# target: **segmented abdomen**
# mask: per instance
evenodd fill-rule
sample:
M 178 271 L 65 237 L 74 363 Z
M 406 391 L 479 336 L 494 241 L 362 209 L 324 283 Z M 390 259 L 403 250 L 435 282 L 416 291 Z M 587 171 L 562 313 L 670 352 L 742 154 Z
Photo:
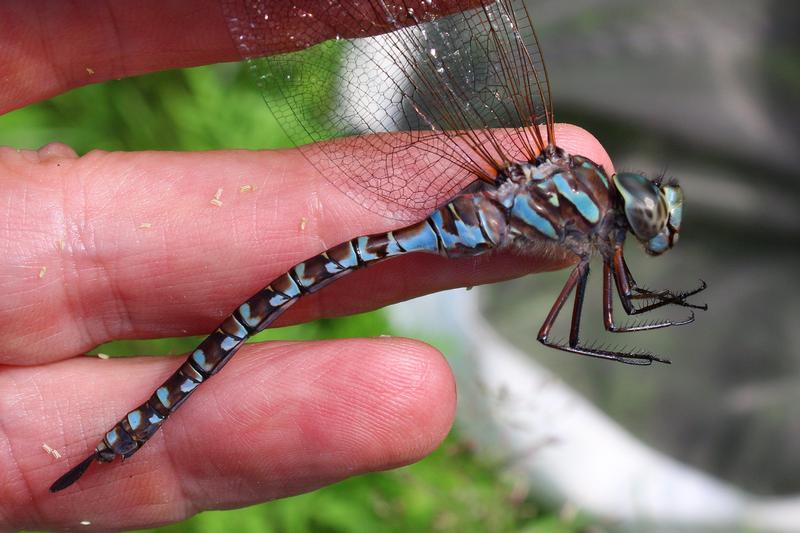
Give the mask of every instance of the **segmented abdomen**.
M 110 462 L 115 455 L 130 456 L 154 434 L 168 416 L 178 408 L 199 385 L 218 372 L 232 357 L 248 337 L 266 328 L 284 311 L 305 294 L 312 293 L 351 271 L 391 257 L 410 252 L 429 252 L 450 257 L 481 254 L 500 244 L 506 232 L 505 214 L 501 208 L 483 195 L 460 195 L 423 221 L 391 232 L 359 237 L 343 243 L 296 265 L 243 303 L 229 316 L 190 355 L 180 368 L 161 385 L 146 402 L 130 412 L 108 432 L 96 449 L 97 459 Z

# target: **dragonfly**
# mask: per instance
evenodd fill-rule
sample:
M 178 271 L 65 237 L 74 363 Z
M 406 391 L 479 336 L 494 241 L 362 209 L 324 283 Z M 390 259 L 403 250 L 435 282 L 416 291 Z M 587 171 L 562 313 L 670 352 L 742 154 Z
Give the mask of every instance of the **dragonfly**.
M 396 221 L 396 230 L 355 237 L 295 265 L 236 308 L 153 394 L 110 429 L 89 456 L 52 484 L 53 493 L 71 485 L 93 464 L 128 458 L 140 449 L 197 388 L 219 372 L 249 337 L 263 330 L 296 301 L 361 268 L 408 253 L 426 253 L 455 258 L 511 250 L 521 255 L 566 253 L 575 260 L 573 268 L 538 332 L 538 340 L 552 349 L 640 366 L 669 361 L 646 350 L 617 350 L 580 340 L 580 323 L 592 256 L 601 258 L 603 269 L 603 324 L 610 333 L 638 332 L 688 324 L 695 319 L 694 309 L 707 309 L 686 300 L 706 288 L 704 281 L 690 291 L 651 290 L 637 283 L 626 263 L 622 245 L 631 233 L 649 255 L 659 256 L 677 244 L 683 215 L 683 193 L 675 180 L 627 172 L 612 175 L 588 158 L 558 147 L 548 75 L 528 7 L 515 0 L 470 0 L 465 11 L 447 0 L 240 0 L 225 0 L 224 8 L 233 40 L 265 94 L 270 111 L 316 170 L 359 205 Z M 641 315 L 666 306 L 689 308 L 685 319 L 618 323 L 614 315 L 614 292 L 627 315 Z M 574 292 L 568 339 L 554 340 L 551 334 L 555 322 Z

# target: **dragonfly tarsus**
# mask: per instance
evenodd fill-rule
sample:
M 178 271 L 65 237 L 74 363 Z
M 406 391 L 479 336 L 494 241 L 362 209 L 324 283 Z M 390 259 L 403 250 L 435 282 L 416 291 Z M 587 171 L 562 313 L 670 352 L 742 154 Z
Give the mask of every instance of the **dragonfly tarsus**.
M 671 364 L 670 360 L 660 357 L 645 351 L 628 351 L 624 349 L 607 349 L 593 345 L 587 347 L 578 345 L 572 346 L 562 341 L 539 340 L 546 346 L 570 353 L 591 357 L 615 361 L 626 364 L 640 366 L 647 366 L 655 362 L 667 364 Z
M 659 304 L 658 307 L 671 304 L 704 311 L 708 309 L 707 304 L 692 304 L 684 301 L 689 297 L 699 293 L 707 288 L 707 284 L 701 278 L 699 286 L 689 291 L 674 293 L 668 290 L 654 291 L 641 287 L 633 286 L 632 289 L 636 294 L 631 295 L 631 299 L 637 300 L 646 299 L 651 299 L 654 303 L 642 308 L 646 311 L 652 309 L 652 305 Z
M 685 325 L 694 322 L 695 314 L 691 311 L 689 317 L 679 321 L 667 320 L 658 320 L 621 325 L 615 323 L 613 309 L 613 287 L 617 274 L 611 261 L 604 261 L 603 299 L 603 313 L 605 329 L 610 332 L 634 332 L 654 330 L 668 327 Z M 679 305 L 686 303 L 681 300 L 665 299 L 661 300 L 649 305 L 639 308 L 634 307 L 631 301 L 633 297 L 618 291 L 624 308 L 628 311 L 630 309 L 629 315 L 635 315 L 673 303 Z M 625 285 L 625 280 L 621 283 L 617 280 L 616 286 Z M 673 299 L 677 297 L 666 291 L 660 292 L 669 294 Z
M 702 280 L 697 288 L 689 291 L 674 293 L 668 290 L 653 291 L 642 287 L 637 284 L 624 258 L 621 246 L 616 246 L 612 258 L 604 261 L 613 276 L 622 305 L 628 315 L 642 314 L 669 305 L 675 305 L 692 309 L 707 310 L 707 305 L 697 305 L 684 301 L 689 297 L 699 293 L 707 288 L 707 284 Z M 649 299 L 653 302 L 638 308 L 634 304 L 634 300 Z M 692 321 L 687 322 L 675 323 L 669 325 L 682 325 Z

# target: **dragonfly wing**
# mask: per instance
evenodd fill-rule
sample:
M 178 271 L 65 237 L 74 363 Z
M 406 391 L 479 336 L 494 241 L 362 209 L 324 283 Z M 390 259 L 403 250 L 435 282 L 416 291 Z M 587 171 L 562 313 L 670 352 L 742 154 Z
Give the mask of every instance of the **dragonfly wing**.
M 512 160 L 531 160 L 552 140 L 549 88 L 540 50 L 526 7 L 506 0 L 479 2 L 476 8 L 443 16 L 433 12 L 430 2 L 401 2 L 393 0 L 306 2 L 285 3 L 272 0 L 231 0 L 225 4 L 232 35 L 257 79 L 268 106 L 289 137 L 326 178 L 360 204 L 387 217 L 410 221 L 426 213 L 476 179 L 492 183 L 498 170 Z M 262 57 L 275 49 L 287 53 Z M 550 126 L 541 133 L 538 124 Z

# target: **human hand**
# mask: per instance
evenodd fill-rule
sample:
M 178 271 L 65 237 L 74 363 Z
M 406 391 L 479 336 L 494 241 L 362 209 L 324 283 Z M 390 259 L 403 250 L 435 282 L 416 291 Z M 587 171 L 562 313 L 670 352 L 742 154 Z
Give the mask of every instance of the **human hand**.
M 176 521 L 204 509 L 234 507 L 306 491 L 359 473 L 390 468 L 418 460 L 433 449 L 451 427 L 456 392 L 448 366 L 435 349 L 408 339 L 389 338 L 245 346 L 232 362 L 124 466 L 114 463 L 96 468 L 70 490 L 54 495 L 46 489 L 66 468 L 86 456 L 109 427 L 153 390 L 179 363 L 171 358 L 143 358 L 105 361 L 75 356 L 107 340 L 207 333 L 237 304 L 295 263 L 356 235 L 389 230 L 398 223 L 361 209 L 325 181 L 297 151 L 182 153 L 91 153 L 79 158 L 64 145 L 52 144 L 34 152 L 0 148 L 0 246 L 0 446 L 0 529 L 68 527 L 88 518 L 96 528 L 123 529 Z M 116 16 L 94 14 L 91 1 L 46 10 L 35 1 L 0 9 L 11 30 L 2 36 L 0 110 L 6 111 L 89 82 L 166 68 L 235 59 L 236 54 L 215 1 L 165 7 L 159 2 L 143 2 Z M 361 311 L 445 288 L 489 282 L 562 265 L 542 260 L 505 256 L 450 261 L 426 255 L 410 255 L 356 273 L 297 303 L 279 323 L 284 324 Z M 594 138 L 575 127 L 559 128 L 559 144 L 611 167 Z M 208 202 L 218 188 L 237 191 L 244 177 L 257 188 L 217 209 Z M 41 449 L 43 443 L 58 449 L 65 457 L 57 462 Z

